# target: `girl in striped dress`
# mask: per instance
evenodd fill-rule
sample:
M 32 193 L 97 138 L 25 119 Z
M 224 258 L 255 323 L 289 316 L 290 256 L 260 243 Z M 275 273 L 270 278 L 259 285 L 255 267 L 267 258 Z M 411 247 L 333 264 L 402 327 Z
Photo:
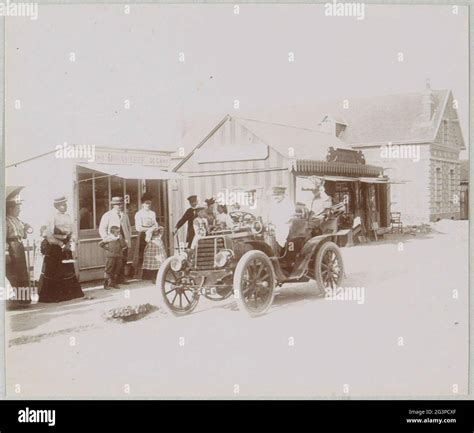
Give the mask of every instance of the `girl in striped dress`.
M 162 240 L 163 228 L 164 227 L 160 227 L 154 230 L 151 235 L 151 239 L 146 239 L 147 243 L 144 252 L 142 269 L 143 271 L 142 279 L 146 280 L 156 281 L 157 273 L 161 265 L 166 259 L 167 257 L 164 245 Z

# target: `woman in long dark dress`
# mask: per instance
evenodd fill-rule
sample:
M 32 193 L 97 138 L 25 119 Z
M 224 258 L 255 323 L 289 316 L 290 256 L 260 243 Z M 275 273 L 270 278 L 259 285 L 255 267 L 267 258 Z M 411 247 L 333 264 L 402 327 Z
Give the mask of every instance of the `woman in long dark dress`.
M 27 231 L 31 229 L 29 225 L 24 223 L 18 218 L 21 210 L 20 205 L 21 201 L 18 193 L 14 192 L 7 197 L 6 210 L 6 276 L 12 288 L 21 290 L 17 290 L 17 295 L 21 295 L 25 293 L 24 289 L 28 288 L 28 299 L 13 299 L 12 305 L 23 304 L 31 303 L 29 297 L 31 294 L 29 291 L 30 284 L 23 242 L 27 235 Z
M 54 205 L 57 210 L 57 212 L 48 224 L 46 232 L 46 238 L 42 244 L 42 252 L 44 255 L 43 270 L 39 283 L 39 302 L 60 302 L 83 297 L 84 295 L 75 273 L 74 262 L 72 251 L 74 247 L 73 232 L 73 223 L 71 217 L 66 213 L 67 209 L 67 200 L 64 196 L 54 200 Z

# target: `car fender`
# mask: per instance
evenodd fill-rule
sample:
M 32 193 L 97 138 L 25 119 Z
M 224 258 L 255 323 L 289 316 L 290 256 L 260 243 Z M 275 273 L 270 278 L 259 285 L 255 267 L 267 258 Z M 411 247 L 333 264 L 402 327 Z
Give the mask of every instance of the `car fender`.
M 269 257 L 274 257 L 275 253 L 270 245 L 263 241 L 257 240 L 251 240 L 243 242 L 247 245 L 251 247 L 251 249 L 259 250 L 266 254 Z
M 334 239 L 334 234 L 325 234 L 323 235 L 315 236 L 307 241 L 304 246 L 301 250 L 294 265 L 290 278 L 300 278 L 306 273 L 308 265 L 311 260 L 314 256 L 321 245 L 325 242 L 330 241 Z

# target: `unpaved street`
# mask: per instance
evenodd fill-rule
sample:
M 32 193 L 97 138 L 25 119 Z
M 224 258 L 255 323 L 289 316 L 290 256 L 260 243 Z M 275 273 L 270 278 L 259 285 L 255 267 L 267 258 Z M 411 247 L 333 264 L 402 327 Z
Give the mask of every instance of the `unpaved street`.
M 396 239 L 343 249 L 347 277 L 344 288 L 359 287 L 363 297 L 358 300 L 329 300 L 315 294 L 314 284 L 289 285 L 279 289 L 273 305 L 267 315 L 253 320 L 238 310 L 232 298 L 222 303 L 214 303 L 202 299 L 195 313 L 177 319 L 161 309 L 136 322 L 122 323 L 106 321 L 102 314 L 118 305 L 157 304 L 155 287 L 138 282 L 118 291 L 87 290 L 88 299 L 55 305 L 39 304 L 7 313 L 7 393 L 9 397 L 225 397 L 436 396 L 449 396 L 467 393 L 468 355 L 468 266 L 467 221 L 448 223 L 446 232 L 403 237 L 402 252 Z

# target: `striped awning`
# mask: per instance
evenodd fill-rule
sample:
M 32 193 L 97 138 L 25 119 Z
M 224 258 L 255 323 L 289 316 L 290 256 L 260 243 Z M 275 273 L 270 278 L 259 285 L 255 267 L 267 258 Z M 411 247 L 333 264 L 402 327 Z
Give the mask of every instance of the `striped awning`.
M 348 163 L 336 162 L 330 162 L 314 160 L 295 160 L 293 164 L 293 172 L 297 175 L 334 176 L 361 177 L 378 177 L 379 175 L 383 175 L 383 168 L 381 167 L 369 165 Z

